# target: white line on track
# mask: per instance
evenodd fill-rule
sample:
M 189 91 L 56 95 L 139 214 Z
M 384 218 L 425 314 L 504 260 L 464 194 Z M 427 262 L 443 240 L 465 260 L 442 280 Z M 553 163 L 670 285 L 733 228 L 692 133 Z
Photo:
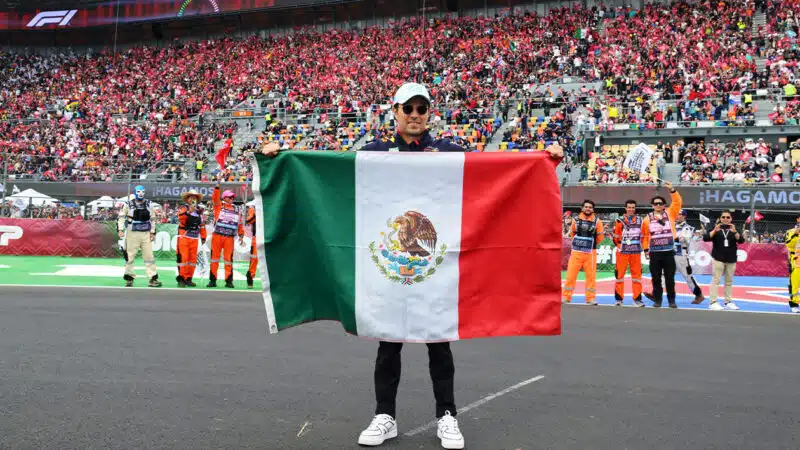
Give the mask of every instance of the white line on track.
M 769 305 L 787 305 L 788 297 L 772 294 L 771 295 L 764 292 L 758 292 L 759 295 L 770 296 L 780 300 L 773 301 L 761 300 L 733 297 L 732 300 L 736 302 L 741 302 L 762 304 Z M 689 298 L 694 299 L 694 294 L 677 293 L 677 297 L 682 298 Z M 573 298 L 585 298 L 585 294 L 574 293 Z M 614 293 L 599 293 L 598 295 L 606 297 L 611 297 Z M 570 303 L 573 304 L 581 305 L 581 303 Z M 613 305 L 599 305 L 602 306 L 615 306 Z M 705 300 L 702 304 L 708 304 Z M 747 313 L 751 311 L 743 311 Z M 769 292 L 775 292 L 774 290 Z M 630 306 L 629 304 L 624 306 Z
M 80 286 L 58 285 L 40 285 L 18 284 L 0 284 L 0 287 L 5 287 L 28 288 L 32 289 L 45 288 L 70 289 L 95 289 L 118 290 L 136 291 L 145 290 L 153 292 L 164 291 L 173 291 L 189 293 L 220 294 L 256 294 L 261 295 L 261 289 L 256 289 L 250 290 L 228 289 L 192 288 L 172 288 L 168 287 L 152 288 L 144 286 L 136 287 L 114 286 Z
M 458 409 L 458 414 L 462 414 L 468 411 L 478 407 L 494 399 L 530 384 L 541 380 L 546 377 L 543 375 L 539 375 L 532 378 L 528 379 L 497 392 L 486 396 L 462 408 Z M 404 433 L 405 436 L 410 437 L 426 431 L 437 425 L 437 421 L 435 420 Z
M 678 308 L 679 310 L 688 311 L 698 311 L 723 314 L 728 313 L 766 314 L 783 315 L 796 316 L 800 317 L 797 313 L 785 312 L 761 311 L 738 310 L 734 311 L 727 310 L 721 311 L 716 311 L 708 309 L 707 307 L 696 307 Z M 645 308 L 641 308 L 633 305 L 624 305 L 621 307 L 616 306 L 612 304 L 606 304 L 590 305 L 583 303 L 570 303 L 562 306 L 596 308 L 601 307 L 622 308 L 651 309 L 658 309 L 669 310 L 670 308 L 663 306 L 660 308 L 655 308 L 651 305 L 649 305 Z M 733 299 L 736 301 L 747 301 L 749 300 L 743 300 Z M 761 302 L 759 301 L 749 301 L 751 302 Z

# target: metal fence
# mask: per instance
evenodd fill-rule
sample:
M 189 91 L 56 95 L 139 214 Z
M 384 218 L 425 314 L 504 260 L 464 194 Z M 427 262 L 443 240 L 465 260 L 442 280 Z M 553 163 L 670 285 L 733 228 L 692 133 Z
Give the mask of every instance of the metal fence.
M 15 181 L 78 182 L 127 182 L 131 181 L 176 182 L 195 178 L 194 168 L 197 158 L 165 159 L 157 160 L 152 157 L 124 160 L 117 157 L 86 154 L 80 156 L 80 164 L 64 168 L 63 164 L 69 160 L 58 156 L 45 156 L 34 154 L 12 153 L 0 153 L 0 169 L 2 169 L 2 180 L 11 183 Z M 200 158 L 207 163 L 210 155 L 202 153 Z
M 732 224 L 746 236 L 748 242 L 755 243 L 782 243 L 786 232 L 794 227 L 797 219 L 800 214 L 799 210 L 771 211 L 760 210 L 754 207 L 743 209 L 733 209 L 717 208 L 713 209 L 685 208 L 687 222 L 697 230 L 712 229 L 719 216 L 724 212 L 729 213 L 733 216 Z M 597 207 L 596 211 L 599 218 L 607 224 L 613 224 L 614 220 L 622 216 L 624 209 L 622 205 L 617 208 Z M 640 215 L 649 213 L 653 209 L 648 205 L 640 205 L 637 209 Z M 574 214 L 579 213 L 580 208 L 569 208 L 564 210 Z M 701 219 L 701 215 L 711 221 L 706 226 Z M 609 239 L 612 230 L 607 229 Z

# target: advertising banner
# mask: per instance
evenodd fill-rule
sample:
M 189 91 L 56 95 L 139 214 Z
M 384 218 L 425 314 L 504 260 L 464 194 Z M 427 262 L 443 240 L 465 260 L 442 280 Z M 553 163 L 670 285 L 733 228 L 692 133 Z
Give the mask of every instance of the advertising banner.
M 136 182 L 131 184 L 125 183 L 61 183 L 21 181 L 9 181 L 10 185 L 16 186 L 19 190 L 33 189 L 40 193 L 63 201 L 81 198 L 86 199 L 94 199 L 104 196 L 110 196 L 114 198 L 127 197 L 135 185 L 142 185 L 145 189 L 146 197 L 155 200 L 180 200 L 183 194 L 193 189 L 203 194 L 204 198 L 211 199 L 215 184 L 198 182 Z M 253 196 L 250 184 L 242 183 L 223 183 L 220 189 L 233 191 L 237 195 L 236 201 L 252 200 Z
M 743 276 L 788 277 L 788 272 L 787 266 L 788 254 L 786 247 L 781 244 L 758 244 L 743 244 L 738 246 L 738 260 L 735 275 Z M 694 274 L 703 275 L 710 275 L 712 271 L 712 262 L 711 253 L 712 247 L 711 242 L 693 241 L 690 246 L 689 254 L 690 262 Z M 597 247 L 597 263 L 598 271 L 615 272 L 616 254 L 615 247 L 612 241 L 606 239 Z M 562 243 L 562 270 L 566 270 L 571 251 L 570 240 L 564 239 Z M 642 255 L 643 274 L 649 273 L 649 261 Z
M 77 220 L 23 219 L 0 218 L 0 255 L 58 256 L 121 258 L 122 240 L 118 237 L 115 222 L 98 222 Z M 781 244 L 760 244 L 743 244 L 739 246 L 736 276 L 750 276 L 787 277 L 787 248 Z M 177 224 L 158 224 L 153 247 L 156 258 L 160 260 L 175 260 L 177 245 Z M 711 274 L 712 260 L 711 255 L 712 243 L 693 241 L 688 255 L 695 274 Z M 616 262 L 616 252 L 613 243 L 607 238 L 597 247 L 597 271 L 614 272 Z M 251 239 L 249 227 L 245 227 L 248 233 L 241 244 L 235 239 L 234 261 L 248 261 Z M 562 271 L 566 269 L 571 250 L 569 239 L 562 239 Z M 207 225 L 208 239 L 201 253 L 210 254 L 212 227 Z M 649 269 L 649 261 L 642 256 L 643 269 L 646 274 Z
M 56 256 L 122 258 L 121 249 L 124 241 L 118 237 L 115 222 L 97 222 L 77 220 L 18 219 L 0 218 L 0 255 Z M 154 253 L 157 260 L 175 260 L 177 245 L 177 224 L 157 224 L 153 247 Z M 250 244 L 252 239 L 248 234 L 241 243 L 235 238 L 234 261 L 249 261 Z M 212 228 L 207 224 L 208 239 L 201 253 L 210 253 Z
M 221 14 L 227 14 L 275 8 L 289 8 L 326 3 L 325 0 L 165 0 L 158 1 L 130 0 L 124 2 L 102 1 L 95 0 L 81 5 L 77 2 L 72 2 L 75 9 L 51 10 L 42 10 L 34 9 L 37 2 L 23 2 L 21 6 L 29 11 L 0 11 L 0 30 L 20 30 L 69 29 L 112 25 L 118 23 L 128 23 L 161 20 L 177 20 L 188 17 Z M 67 1 L 64 8 L 71 7 Z
M 99 257 L 121 256 L 117 247 L 118 238 L 115 223 L 93 222 L 78 220 L 16 219 L 0 218 L 0 254 L 7 255 Z
M 776 187 L 716 186 L 712 184 L 707 186 L 676 186 L 682 196 L 684 208 L 725 208 L 744 209 L 753 206 L 762 209 L 795 209 L 800 208 L 800 191 L 790 185 Z M 584 199 L 592 199 L 598 206 L 617 205 L 623 205 L 627 199 L 632 199 L 643 205 L 648 205 L 652 197 L 656 195 L 668 196 L 668 192 L 665 187 L 659 188 L 654 185 L 619 185 L 613 186 L 588 185 L 584 186 L 565 186 L 562 190 L 563 205 L 580 205 Z
M 682 196 L 684 208 L 723 209 L 748 209 L 752 206 L 763 211 L 776 210 L 795 210 L 800 208 L 800 190 L 790 185 L 759 187 L 707 185 L 709 186 L 677 186 Z M 194 188 L 208 198 L 212 195 L 214 185 L 210 183 L 196 182 L 159 182 L 147 181 L 137 182 L 131 185 L 127 183 L 81 183 L 26 181 L 9 180 L 10 187 L 16 186 L 19 190 L 33 189 L 38 192 L 63 201 L 78 199 L 92 200 L 107 195 L 116 198 L 125 197 L 133 186 L 140 184 L 144 186 L 147 197 L 156 200 L 179 200 L 184 193 Z M 562 197 L 565 206 L 580 205 L 584 199 L 592 199 L 599 206 L 612 206 L 621 207 L 627 199 L 632 199 L 643 205 L 649 205 L 650 199 L 656 195 L 668 196 L 667 188 L 653 185 L 581 185 L 579 186 L 563 186 Z M 236 201 L 242 202 L 253 199 L 252 186 L 248 183 L 223 183 L 222 190 L 232 190 L 237 196 Z
M 754 244 L 742 244 L 738 246 L 737 259 L 737 265 L 735 275 L 740 276 L 788 277 L 788 252 L 785 245 L 779 244 L 756 243 Z M 693 244 L 694 251 L 690 251 L 690 260 L 695 274 L 712 274 L 712 260 L 711 256 L 712 246 L 711 242 L 697 242 Z

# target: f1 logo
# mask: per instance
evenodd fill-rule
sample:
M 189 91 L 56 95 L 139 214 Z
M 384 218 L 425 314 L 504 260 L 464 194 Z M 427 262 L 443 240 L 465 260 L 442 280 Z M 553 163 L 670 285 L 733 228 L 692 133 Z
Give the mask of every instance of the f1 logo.
M 13 240 L 20 239 L 23 235 L 23 228 L 16 226 L 0 226 L 0 246 L 8 246 L 9 240 Z
M 59 11 L 47 11 L 38 13 L 27 25 L 27 27 L 41 27 L 50 24 L 56 24 L 59 26 L 67 26 L 78 10 L 61 10 Z

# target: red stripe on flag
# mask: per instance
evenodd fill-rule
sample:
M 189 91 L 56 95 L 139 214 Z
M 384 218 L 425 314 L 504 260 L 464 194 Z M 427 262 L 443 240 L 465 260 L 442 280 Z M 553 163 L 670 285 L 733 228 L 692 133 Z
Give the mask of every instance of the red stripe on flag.
M 529 335 L 557 335 L 561 333 L 561 278 L 560 265 L 562 240 L 561 233 L 561 196 L 555 169 L 555 161 L 543 152 L 534 154 L 467 153 L 464 170 L 459 292 L 459 335 L 460 339 L 494 336 Z

